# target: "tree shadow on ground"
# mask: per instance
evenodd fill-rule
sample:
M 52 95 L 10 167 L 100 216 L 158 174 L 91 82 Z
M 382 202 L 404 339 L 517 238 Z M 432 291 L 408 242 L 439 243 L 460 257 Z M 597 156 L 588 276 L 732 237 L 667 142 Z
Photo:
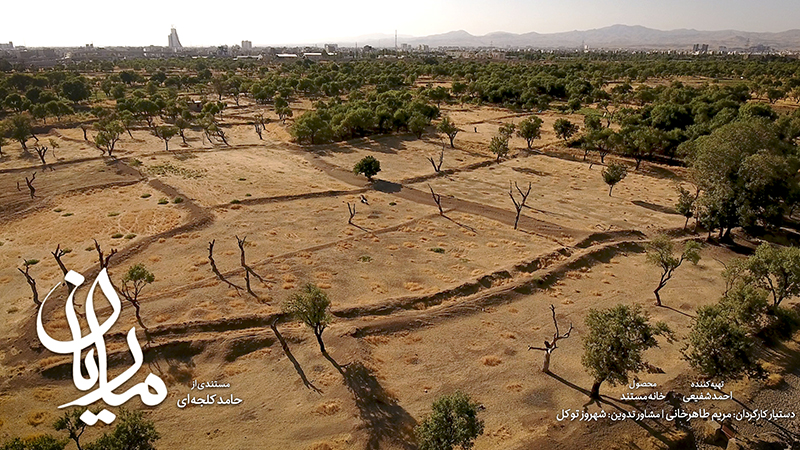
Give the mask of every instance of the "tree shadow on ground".
M 659 427 L 659 430 L 649 425 L 642 420 L 634 419 L 633 421 L 652 436 L 672 448 L 673 443 L 663 435 L 671 429 L 659 422 L 653 422 Z M 628 413 L 628 410 L 620 406 L 620 402 L 613 399 L 607 396 L 601 395 L 600 399 L 590 399 L 583 406 L 585 412 L 589 405 L 594 404 L 602 408 L 604 403 L 616 409 L 620 412 Z M 565 385 L 589 397 L 590 391 L 575 384 L 551 372 L 546 372 L 547 375 Z M 641 413 L 642 409 L 633 404 L 622 403 L 633 408 Z
M 359 361 L 353 362 L 343 366 L 338 364 L 329 354 L 324 353 L 325 358 L 337 369 L 343 377 L 344 383 L 353 394 L 355 403 L 359 410 L 360 417 L 368 434 L 367 450 L 376 450 L 381 448 L 381 443 L 387 441 L 401 448 L 408 450 L 416 450 L 413 430 L 417 423 L 415 419 L 385 390 L 371 370 Z
M 402 184 L 392 182 L 378 179 L 373 184 L 373 188 L 377 191 L 385 193 L 395 193 L 400 192 L 403 188 Z
M 287 357 L 292 363 L 296 371 L 301 378 L 304 385 L 308 388 L 313 390 L 318 393 L 322 393 L 322 391 L 311 383 L 307 378 L 301 366 L 292 353 L 286 341 L 277 329 L 276 322 L 273 322 L 270 326 L 276 337 L 279 341 L 284 352 Z
M 675 215 L 681 215 L 673 208 L 664 206 L 656 204 L 643 201 L 636 200 L 631 202 L 635 205 L 650 210 L 666 214 Z

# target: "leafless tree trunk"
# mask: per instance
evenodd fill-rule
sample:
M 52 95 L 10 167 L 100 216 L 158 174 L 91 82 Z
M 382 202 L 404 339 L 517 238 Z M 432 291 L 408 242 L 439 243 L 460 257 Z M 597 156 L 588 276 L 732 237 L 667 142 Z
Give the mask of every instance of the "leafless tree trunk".
M 441 196 L 440 194 L 436 194 L 432 188 L 429 183 L 429 188 L 431 192 L 432 196 L 433 199 L 437 206 L 439 210 L 440 215 L 444 216 L 443 209 L 441 203 Z
M 117 250 L 112 248 L 111 252 L 105 257 L 98 242 L 94 239 L 95 248 L 98 254 L 99 261 L 101 270 L 108 267 L 109 262 L 111 257 L 117 253 Z
M 47 146 L 39 146 L 38 144 L 34 146 L 34 149 L 39 157 L 42 163 L 42 165 L 44 169 L 48 168 L 45 157 L 49 149 Z
M 30 192 L 30 195 L 32 199 L 36 197 L 35 192 L 36 190 L 33 185 L 34 180 L 35 180 L 36 173 L 35 171 L 29 180 L 28 177 L 24 177 L 28 188 Z
M 542 369 L 542 372 L 549 373 L 549 365 L 552 352 L 557 348 L 557 342 L 562 339 L 568 339 L 573 329 L 573 324 L 571 323 L 568 331 L 564 334 L 560 334 L 558 324 L 556 319 L 554 306 L 551 304 L 550 308 L 551 310 L 555 331 L 551 342 L 544 340 L 544 347 L 537 347 L 529 346 L 529 350 L 539 350 L 545 352 L 545 357 Z
M 56 250 L 51 253 L 57 262 L 59 267 L 66 277 L 68 270 L 65 265 L 61 259 L 63 256 L 67 254 L 64 250 L 60 248 L 60 244 L 58 244 Z M 70 282 L 65 281 L 66 285 L 71 292 L 73 286 Z
M 144 325 L 140 312 L 140 302 L 137 300 L 143 286 L 134 282 L 133 287 L 129 286 L 123 278 L 122 287 L 120 291 L 125 299 L 130 302 L 135 309 L 135 316 L 138 322 L 143 329 L 148 340 L 150 340 L 148 327 Z
M 246 236 L 240 240 L 237 235 L 236 237 L 240 251 L 240 261 L 241 265 L 245 270 L 245 274 L 246 288 L 248 292 L 255 297 L 259 297 L 251 290 L 250 278 L 250 274 L 251 274 L 264 284 L 266 285 L 266 281 L 260 276 L 256 273 L 246 264 L 245 255 L 245 251 L 244 247 L 246 238 Z
M 25 276 L 26 280 L 30 287 L 32 292 L 33 298 L 33 302 L 38 306 L 42 305 L 40 301 L 39 302 L 39 297 L 35 279 L 29 274 L 29 270 L 30 266 L 29 264 L 25 264 L 25 269 L 24 271 L 20 268 L 17 269 Z
M 84 125 L 80 125 L 80 127 L 83 133 L 84 140 L 88 142 L 87 129 L 88 128 Z
M 259 140 L 263 140 L 262 133 L 263 130 L 260 123 L 254 123 L 254 128 L 259 138 Z
M 220 128 L 221 129 L 218 129 L 216 134 L 218 135 L 226 146 L 230 146 L 226 138 L 224 131 Z
M 208 257 L 211 267 L 212 271 L 220 280 L 224 282 L 228 285 L 236 289 L 237 293 L 241 288 L 226 279 L 217 268 L 215 261 L 213 257 L 213 249 L 215 244 L 215 240 L 212 240 L 209 244 L 209 253 Z
M 349 217 L 348 224 L 353 225 L 352 221 L 356 214 L 356 206 L 355 202 L 352 207 L 348 201 L 347 204 L 349 212 Z
M 440 153 L 438 164 L 435 161 L 433 157 L 428 157 L 427 159 L 429 160 L 433 167 L 436 173 L 438 173 L 441 171 L 441 167 L 443 163 L 443 159 L 444 149 L 442 149 Z
M 514 228 L 516 230 L 518 226 L 518 222 L 521 214 L 521 212 L 524 207 L 533 185 L 529 182 L 529 186 L 526 192 L 523 192 L 515 182 L 514 185 L 519 193 L 521 197 L 521 201 L 518 202 L 514 197 L 512 187 L 510 182 L 509 194 L 515 207 L 516 211 L 516 215 L 515 219 Z

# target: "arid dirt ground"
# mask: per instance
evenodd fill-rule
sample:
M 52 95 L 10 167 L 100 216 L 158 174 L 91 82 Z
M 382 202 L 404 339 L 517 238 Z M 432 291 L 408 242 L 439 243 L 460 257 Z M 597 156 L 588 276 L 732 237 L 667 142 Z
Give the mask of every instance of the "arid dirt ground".
M 142 316 L 151 340 L 144 353 L 148 362 L 133 381 L 141 381 L 149 370 L 165 379 L 170 395 L 161 405 L 147 409 L 135 398 L 128 407 L 145 409 L 161 434 L 159 448 L 226 449 L 279 448 L 291 449 L 412 448 L 412 431 L 439 395 L 461 389 L 482 405 L 486 431 L 476 442 L 476 449 L 583 448 L 668 448 L 674 426 L 666 422 L 578 423 L 555 420 L 562 408 L 600 410 L 586 395 L 592 381 L 581 365 L 583 322 L 588 309 L 637 304 L 684 336 L 697 306 L 715 302 L 724 290 L 723 265 L 737 254 L 724 247 L 706 245 L 700 264 L 681 267 L 662 293 L 666 308 L 655 307 L 652 293 L 660 272 L 645 261 L 644 243 L 658 232 L 669 231 L 678 239 L 705 237 L 682 231 L 685 219 L 674 211 L 677 184 L 683 180 L 684 169 L 646 164 L 623 180 L 609 197 L 596 154 L 585 163 L 551 132 L 557 113 L 543 113 L 543 135 L 529 152 L 523 140 L 514 137 L 510 157 L 497 163 L 486 147 L 500 124 L 525 118 L 502 108 L 446 106 L 445 111 L 461 129 L 454 148 L 444 147 L 443 174 L 435 174 L 426 157 L 437 157 L 444 143 L 431 131 L 420 140 L 402 134 L 305 148 L 290 142 L 286 127 L 274 118 L 260 141 L 246 121 L 257 108 L 245 104 L 223 114 L 231 146 L 207 142 L 198 131 L 187 131 L 187 145 L 173 138 L 169 151 L 144 128 L 122 137 L 114 158 L 103 157 L 78 129 L 56 128 L 38 138 L 60 144 L 48 168 L 12 145 L 0 163 L 0 328 L 0 439 L 48 432 L 61 404 L 79 397 L 71 376 L 71 358 L 51 354 L 40 345 L 35 332 L 36 306 L 18 269 L 26 258 L 41 260 L 31 268 L 42 298 L 63 276 L 51 253 L 59 245 L 70 250 L 63 262 L 92 280 L 99 270 L 93 239 L 108 253 L 117 248 L 108 270 L 117 285 L 128 266 L 142 262 L 157 278 L 142 293 Z M 270 326 L 281 313 L 281 302 L 308 281 L 329 292 L 335 322 L 323 333 L 331 358 L 324 359 L 310 330 L 284 320 Z M 786 376 L 779 389 L 767 391 L 759 380 L 728 385 L 747 407 L 759 408 L 766 400 L 796 398 L 797 342 L 762 353 L 771 371 Z M 646 356 L 660 372 L 641 376 L 664 390 L 686 390 L 693 378 L 680 352 L 682 343 L 664 343 Z M 177 401 L 189 395 L 192 380 L 231 383 L 227 393 L 243 399 L 241 405 L 177 408 Z M 140 342 L 147 342 L 127 303 L 120 320 L 107 337 L 114 375 L 131 364 L 124 333 L 136 325 Z M 245 286 L 235 236 L 245 237 L 247 262 L 265 281 L 252 280 L 255 296 L 227 286 L 213 275 L 207 259 L 209 242 L 215 240 L 215 263 L 231 283 Z M 551 303 L 562 328 L 574 323 L 574 333 L 553 353 L 552 375 L 541 374 L 542 353 L 527 350 L 552 336 Z M 63 307 L 66 288 L 59 288 L 44 312 L 46 327 L 56 338 L 68 336 Z M 350 172 L 354 163 L 365 155 L 374 155 L 383 165 L 374 185 Z M 533 188 L 516 231 L 509 182 Z M 628 387 L 603 385 L 604 409 L 634 408 L 618 400 Z M 35 171 L 36 198 L 31 199 L 23 181 Z M 430 188 L 442 196 L 443 216 L 432 202 Z M 348 203 L 358 208 L 352 225 L 348 224 Z M 104 428 L 87 431 L 89 440 Z

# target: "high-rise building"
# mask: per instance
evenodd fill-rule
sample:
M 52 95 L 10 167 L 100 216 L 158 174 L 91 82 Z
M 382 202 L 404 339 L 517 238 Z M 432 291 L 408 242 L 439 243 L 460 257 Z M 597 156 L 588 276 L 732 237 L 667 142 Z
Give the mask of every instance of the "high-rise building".
M 180 49 L 182 48 L 176 29 L 173 27 L 169 36 L 168 37 L 168 47 L 171 49 L 176 49 L 174 50 Z
M 241 41 L 241 48 L 243 51 L 247 51 L 252 50 L 253 46 L 252 47 L 252 42 L 248 40 L 245 40 Z

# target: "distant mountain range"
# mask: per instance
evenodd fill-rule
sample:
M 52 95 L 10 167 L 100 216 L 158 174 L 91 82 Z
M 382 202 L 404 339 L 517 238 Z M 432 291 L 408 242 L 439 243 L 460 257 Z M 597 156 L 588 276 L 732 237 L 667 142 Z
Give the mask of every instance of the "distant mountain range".
M 743 49 L 761 45 L 777 50 L 800 50 L 800 33 L 798 29 L 774 33 L 746 32 L 733 30 L 711 31 L 702 31 L 690 29 L 681 29 L 665 31 L 648 28 L 641 26 L 615 25 L 597 29 L 544 34 L 533 32 L 521 34 L 502 32 L 489 33 L 483 36 L 475 36 L 463 30 L 421 37 L 398 36 L 398 44 L 406 43 L 415 47 L 419 45 L 463 47 L 534 48 L 553 49 L 579 48 L 584 44 L 593 49 L 691 49 L 694 44 L 709 44 L 709 50 L 717 50 L 722 46 L 732 49 Z M 354 39 L 348 39 L 346 45 L 357 41 L 359 46 L 368 45 L 376 47 L 394 47 L 394 35 L 369 35 Z

